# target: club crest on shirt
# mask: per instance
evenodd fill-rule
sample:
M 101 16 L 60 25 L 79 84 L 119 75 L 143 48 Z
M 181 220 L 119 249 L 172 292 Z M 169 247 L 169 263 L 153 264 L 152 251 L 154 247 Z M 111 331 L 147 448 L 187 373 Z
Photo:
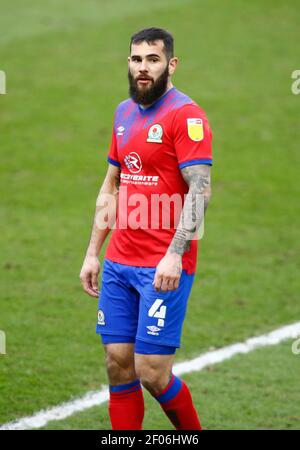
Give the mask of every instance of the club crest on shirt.
M 104 314 L 102 310 L 98 310 L 98 325 L 105 325 L 105 318 Z
M 204 136 L 202 119 L 198 118 L 188 118 L 187 121 L 188 134 L 191 140 L 196 141 L 200 141 L 202 140 Z
M 160 124 L 156 124 L 151 126 L 148 132 L 148 135 L 147 142 L 158 143 L 162 143 L 163 130 L 161 125 Z

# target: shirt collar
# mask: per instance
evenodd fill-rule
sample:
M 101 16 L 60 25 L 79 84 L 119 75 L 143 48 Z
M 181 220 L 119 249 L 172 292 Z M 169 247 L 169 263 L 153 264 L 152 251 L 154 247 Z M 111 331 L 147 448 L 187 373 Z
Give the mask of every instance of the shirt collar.
M 161 103 L 170 93 L 176 89 L 174 85 L 171 89 L 170 89 L 158 99 L 150 106 L 146 108 L 142 108 L 140 104 L 138 104 L 138 108 L 141 113 L 144 114 L 148 113 L 148 112 L 152 111 L 161 104 Z

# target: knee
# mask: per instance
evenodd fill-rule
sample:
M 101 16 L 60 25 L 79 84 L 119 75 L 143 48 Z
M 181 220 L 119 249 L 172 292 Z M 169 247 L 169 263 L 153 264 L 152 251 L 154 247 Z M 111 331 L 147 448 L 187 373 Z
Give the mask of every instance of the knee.
M 158 395 L 167 385 L 169 381 L 171 375 L 167 372 L 160 369 L 147 366 L 140 367 L 136 368 L 136 373 L 139 378 L 142 385 L 153 395 Z

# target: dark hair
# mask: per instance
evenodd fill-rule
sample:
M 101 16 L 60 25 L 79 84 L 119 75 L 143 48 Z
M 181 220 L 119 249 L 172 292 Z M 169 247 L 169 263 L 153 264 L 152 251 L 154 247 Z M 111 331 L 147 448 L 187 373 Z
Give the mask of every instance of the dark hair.
M 130 50 L 131 52 L 131 47 L 133 43 L 137 44 L 143 42 L 141 41 L 145 41 L 149 44 L 152 44 L 154 41 L 161 40 L 164 42 L 164 51 L 168 59 L 173 58 L 174 46 L 174 40 L 172 35 L 167 31 L 163 29 L 151 27 L 151 28 L 144 29 L 136 33 L 131 37 L 130 46 Z

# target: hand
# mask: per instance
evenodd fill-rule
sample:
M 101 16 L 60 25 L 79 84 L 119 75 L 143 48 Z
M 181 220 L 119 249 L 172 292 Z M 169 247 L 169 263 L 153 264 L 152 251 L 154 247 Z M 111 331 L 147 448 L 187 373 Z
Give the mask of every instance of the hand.
M 98 298 L 99 294 L 98 280 L 98 276 L 100 271 L 100 264 L 98 258 L 95 256 L 86 256 L 80 273 L 80 277 L 81 283 L 85 292 L 91 296 Z
M 153 283 L 154 287 L 157 291 L 162 291 L 164 292 L 178 289 L 181 274 L 182 270 L 182 257 L 176 253 L 166 253 L 157 266 Z

